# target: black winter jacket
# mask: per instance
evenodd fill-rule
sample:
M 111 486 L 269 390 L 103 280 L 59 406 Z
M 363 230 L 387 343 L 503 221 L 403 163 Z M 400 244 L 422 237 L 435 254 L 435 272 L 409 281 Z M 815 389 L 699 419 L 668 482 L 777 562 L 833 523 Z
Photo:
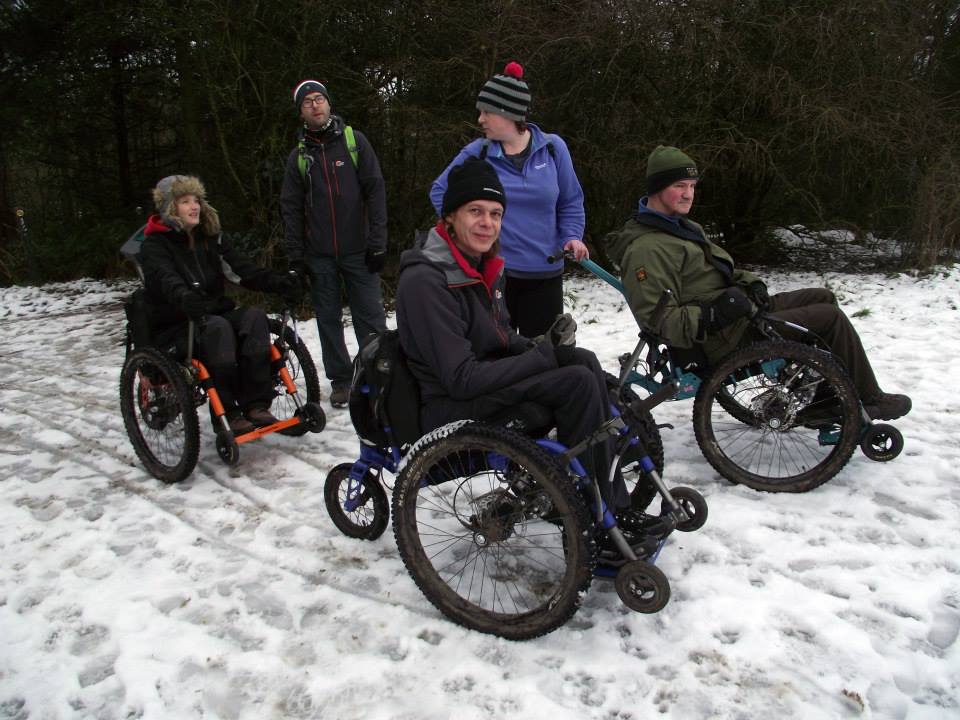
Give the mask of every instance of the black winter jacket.
M 343 132 L 344 122 L 339 116 L 332 116 L 333 123 L 318 142 L 301 130 L 300 139 L 304 141 L 307 164 L 306 175 L 301 175 L 298 160 L 300 153 L 299 144 L 288 156 L 281 193 L 281 210 L 284 223 L 286 252 L 290 263 L 301 260 L 306 256 L 340 256 L 387 248 L 387 218 L 385 185 L 378 160 L 370 143 L 361 132 L 354 130 L 358 153 L 358 166 L 354 166 Z
M 420 383 L 424 417 L 429 416 L 429 404 L 448 398 L 459 401 L 475 399 L 529 377 L 558 367 L 550 342 L 535 344 L 511 330 L 503 295 L 503 261 L 499 257 L 489 260 L 478 269 L 473 267 L 453 245 L 440 224 L 429 233 L 423 247 L 403 252 L 396 301 L 400 339 L 411 370 Z
M 235 307 L 234 301 L 225 296 L 225 280 L 256 291 L 270 292 L 275 283 L 278 273 L 258 266 L 247 259 L 222 235 L 208 236 L 198 227 L 195 231 L 195 247 L 191 250 L 187 233 L 164 225 L 157 214 L 148 220 L 143 244 L 138 257 L 144 274 L 151 326 L 156 333 L 185 323 L 188 319 L 179 306 L 184 293 L 195 289 L 192 284 L 198 283 L 198 290 L 208 299 L 210 315 L 227 312 Z

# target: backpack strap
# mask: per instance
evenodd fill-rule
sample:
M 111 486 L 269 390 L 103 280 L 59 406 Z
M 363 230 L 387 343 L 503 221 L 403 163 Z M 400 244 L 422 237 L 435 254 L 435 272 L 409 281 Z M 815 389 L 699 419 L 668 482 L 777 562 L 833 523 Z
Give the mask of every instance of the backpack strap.
M 348 151 L 356 169 L 358 166 L 358 147 L 353 128 L 349 125 L 345 125 L 343 133 L 345 138 Z
M 298 152 L 297 164 L 301 179 L 305 179 L 307 174 L 308 169 L 312 159 L 307 152 L 305 142 L 303 137 L 301 137 L 298 142 L 297 148 Z

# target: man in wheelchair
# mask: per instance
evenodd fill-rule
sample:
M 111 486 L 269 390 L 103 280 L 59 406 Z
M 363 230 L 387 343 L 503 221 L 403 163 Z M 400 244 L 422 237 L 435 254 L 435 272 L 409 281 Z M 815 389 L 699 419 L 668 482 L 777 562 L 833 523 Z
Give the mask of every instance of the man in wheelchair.
M 152 191 L 157 213 L 149 218 L 139 259 L 144 278 L 147 312 L 157 347 L 174 346 L 179 354 L 185 353 L 187 320 L 196 322 L 196 354 L 210 372 L 224 407 L 231 430 L 236 437 L 277 422 L 269 409 L 274 393 L 269 350 L 270 341 L 267 317 L 262 309 L 236 306 L 233 300 L 225 296 L 225 281 L 229 280 L 252 290 L 284 295 L 291 302 L 296 302 L 301 285 L 295 276 L 260 268 L 240 254 L 222 234 L 217 213 L 206 201 L 205 189 L 199 179 L 192 176 L 174 175 L 162 179 Z
M 503 420 L 519 404 L 532 402 L 550 412 L 545 429 L 555 425 L 559 441 L 570 447 L 586 438 L 611 416 L 605 378 L 595 354 L 575 346 L 575 322 L 568 315 L 559 317 L 545 336 L 530 340 L 512 331 L 503 295 L 503 261 L 498 255 L 500 225 L 508 204 L 495 170 L 484 160 L 471 158 L 451 170 L 442 204 L 442 217 L 420 246 L 402 255 L 396 305 L 399 336 L 410 370 L 421 386 L 421 422 L 424 432 L 459 419 Z M 627 530 L 631 525 L 629 496 L 619 473 L 612 484 L 608 477 L 613 453 L 609 442 L 601 442 L 586 450 L 579 458 L 590 476 L 599 479 L 601 495 Z
M 651 329 L 673 348 L 702 352 L 708 364 L 716 363 L 736 349 L 760 338 L 748 319 L 759 309 L 775 318 L 805 327 L 823 340 L 847 370 L 868 416 L 873 419 L 895 419 L 908 413 L 912 407 L 909 396 L 882 392 L 857 332 L 839 306 L 833 292 L 823 288 L 809 288 L 769 296 L 764 282 L 750 272 L 736 268 L 730 254 L 707 238 L 702 227 L 686 218 L 693 204 L 699 172 L 694 160 L 675 147 L 658 146 L 648 157 L 646 196 L 641 198 L 637 211 L 621 230 L 605 236 L 611 258 L 619 262 L 625 294 L 638 323 L 644 328 L 665 289 L 673 293 L 659 326 Z M 785 325 L 782 330 L 784 338 L 807 341 L 807 335 Z

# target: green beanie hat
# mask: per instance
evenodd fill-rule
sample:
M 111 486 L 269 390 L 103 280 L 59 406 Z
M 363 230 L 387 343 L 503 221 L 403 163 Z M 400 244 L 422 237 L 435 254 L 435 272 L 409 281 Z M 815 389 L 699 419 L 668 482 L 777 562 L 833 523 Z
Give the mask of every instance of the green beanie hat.
M 676 147 L 659 145 L 653 150 L 648 158 L 646 175 L 647 189 L 647 195 L 654 195 L 678 180 L 693 179 L 699 179 L 699 174 L 697 165 L 691 158 Z

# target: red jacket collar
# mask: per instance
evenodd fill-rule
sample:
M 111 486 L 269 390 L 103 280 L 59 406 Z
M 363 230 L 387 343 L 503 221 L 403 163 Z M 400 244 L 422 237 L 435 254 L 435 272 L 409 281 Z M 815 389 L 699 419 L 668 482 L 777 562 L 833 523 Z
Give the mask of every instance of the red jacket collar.
M 476 279 L 483 283 L 489 293 L 504 267 L 504 261 L 499 255 L 485 261 L 482 266 L 482 272 L 480 272 L 471 265 L 456 246 L 447 232 L 443 220 L 437 222 L 436 229 L 441 238 L 445 240 L 455 261 L 463 272 L 468 276 Z
M 144 234 L 149 234 L 166 233 L 172 231 L 173 229 L 163 223 L 160 214 L 153 214 L 148 219 Z

